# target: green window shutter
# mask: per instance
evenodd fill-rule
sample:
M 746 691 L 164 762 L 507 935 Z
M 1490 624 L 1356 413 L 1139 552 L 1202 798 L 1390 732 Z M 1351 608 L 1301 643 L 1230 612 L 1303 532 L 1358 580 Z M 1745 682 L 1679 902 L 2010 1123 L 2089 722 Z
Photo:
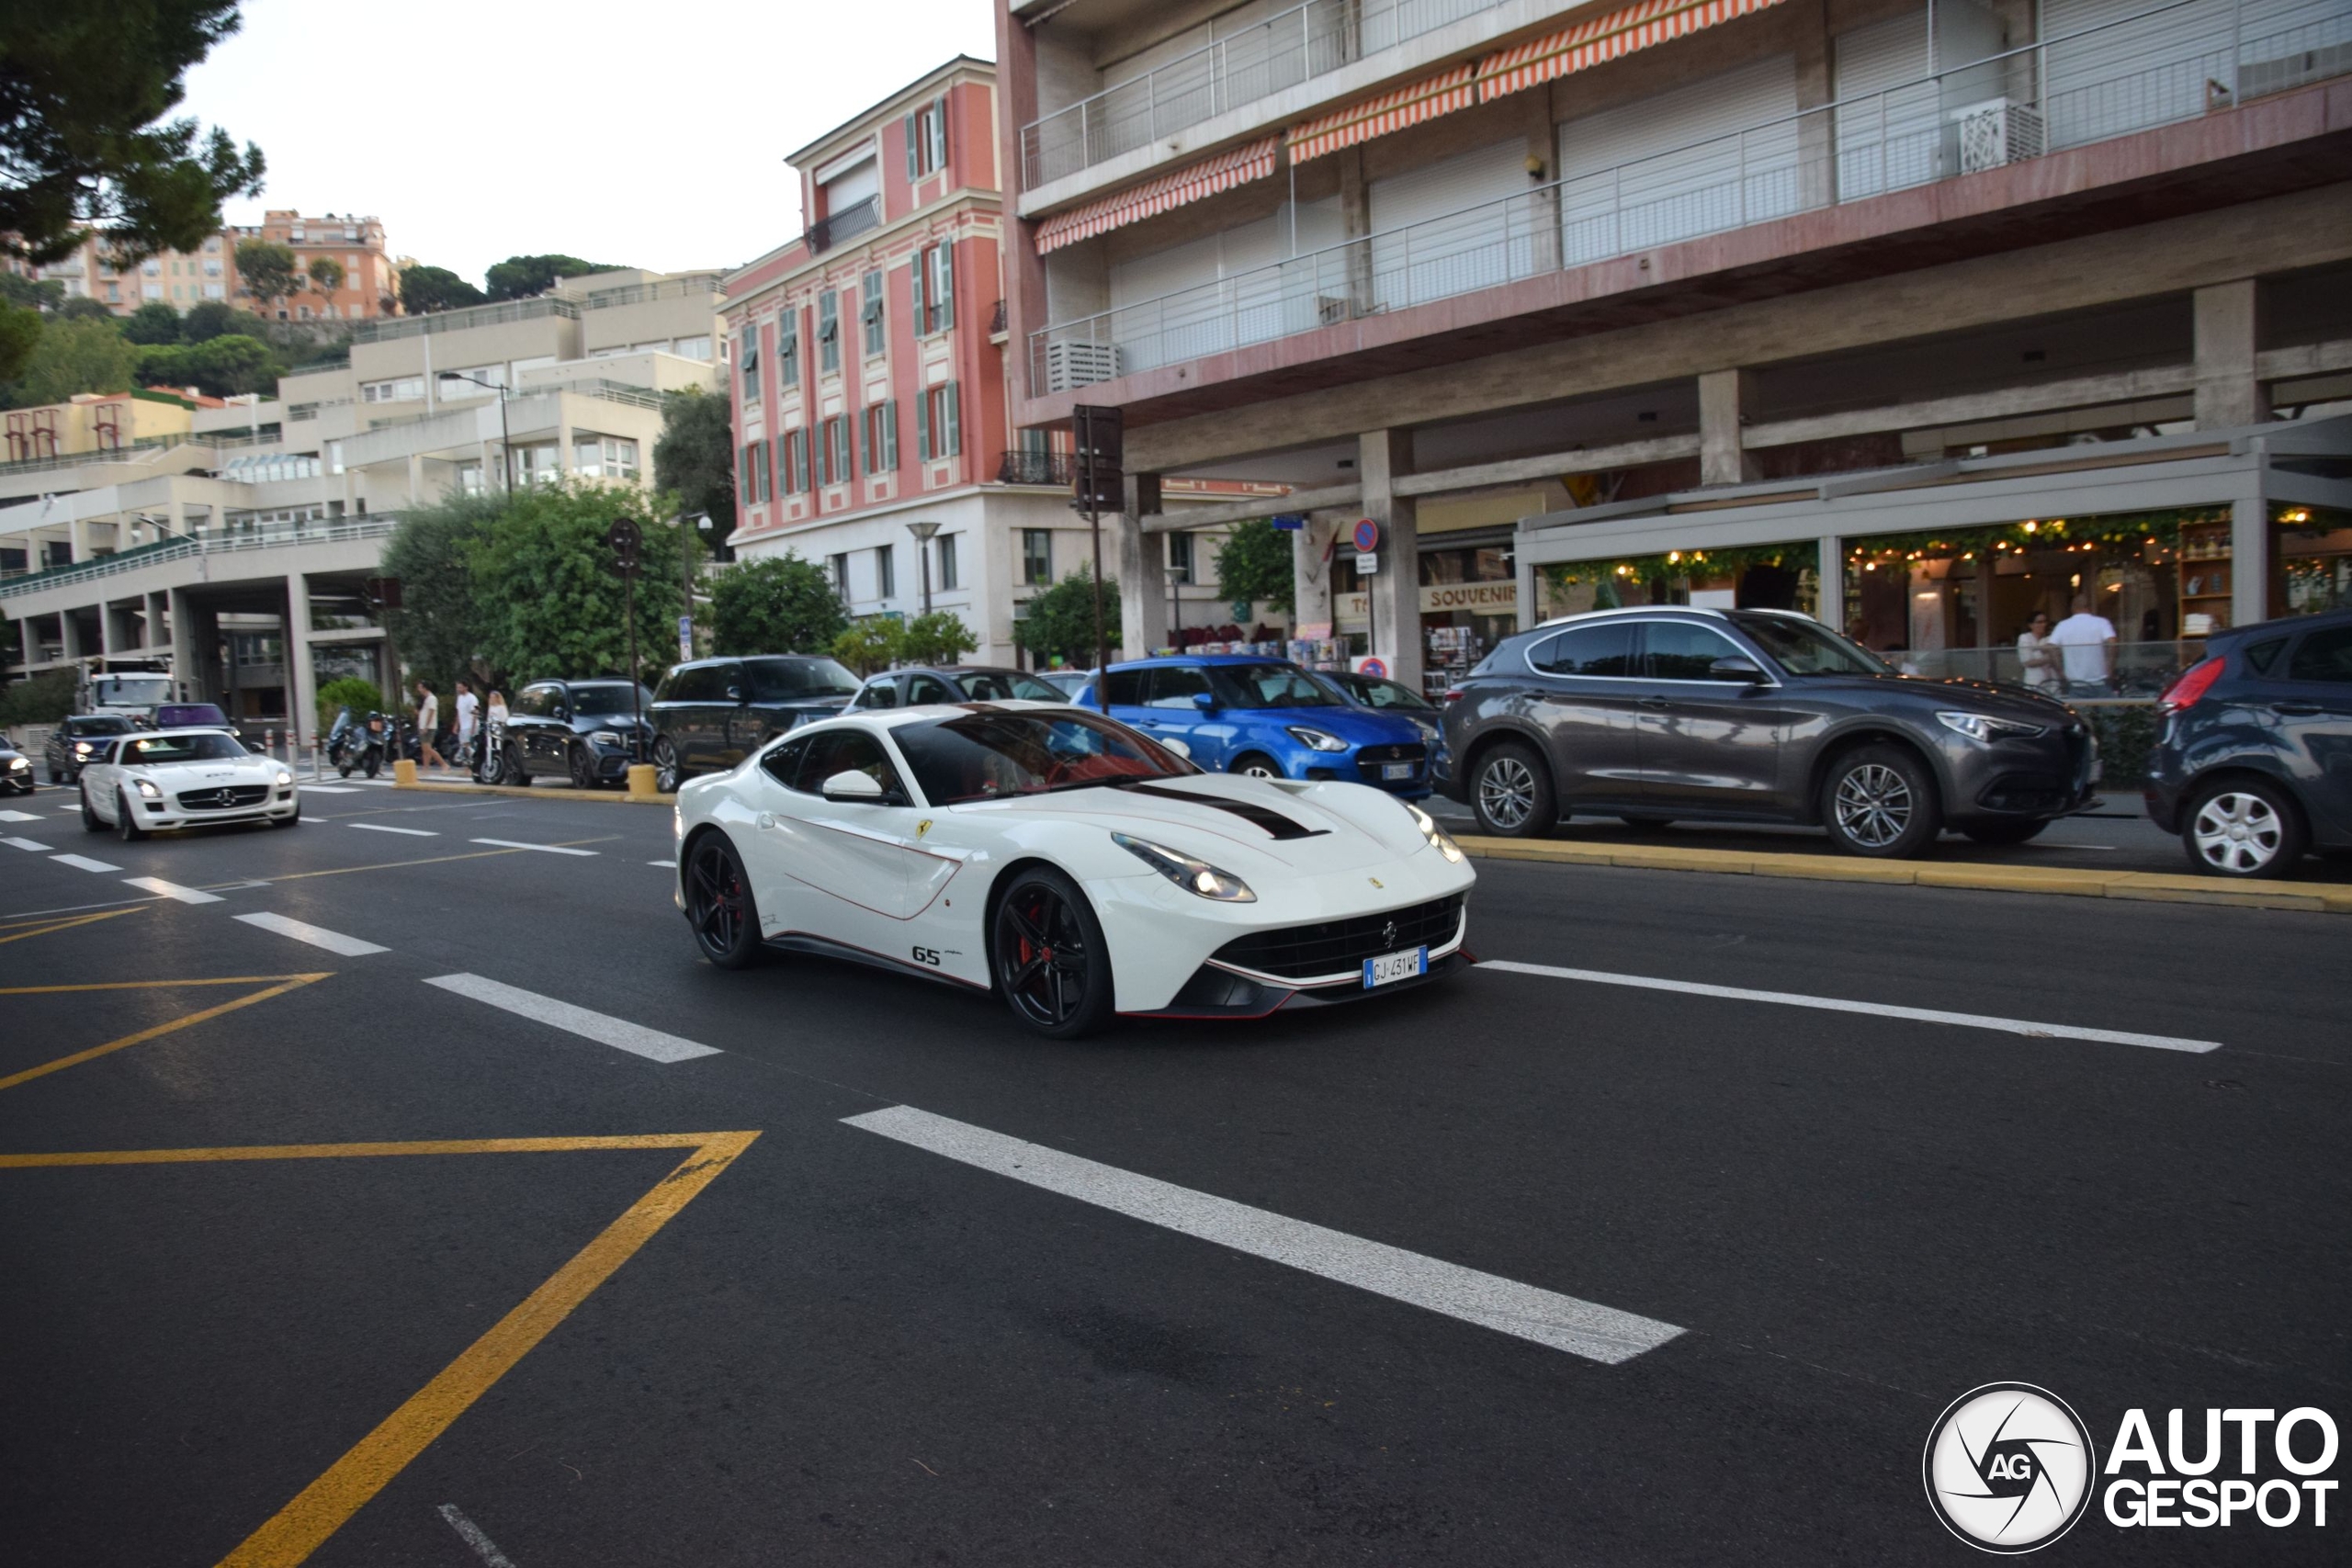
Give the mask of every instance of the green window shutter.
M 775 493 L 779 500 L 793 493 L 791 476 L 792 472 L 787 434 L 779 434 L 774 442 Z
M 861 412 L 858 422 L 859 467 L 869 475 L 876 473 L 874 433 L 875 412 L 871 407 Z
M 936 310 L 935 330 L 949 330 L 954 326 L 955 296 L 953 266 L 953 245 L 951 242 L 937 247 L 938 271 L 935 282 Z
M 904 117 L 907 179 L 911 184 L 920 177 L 921 171 L 919 162 L 921 141 L 919 117 L 912 112 Z
M 946 168 L 948 149 L 947 138 L 948 99 L 944 95 L 934 101 L 931 113 L 932 146 L 932 166 L 935 171 Z
M 913 254 L 909 269 L 910 299 L 910 317 L 912 334 L 919 339 L 925 333 L 924 305 L 924 272 L 927 261 L 928 252 L 919 247 Z
M 895 398 L 881 405 L 881 420 L 880 430 L 884 471 L 895 471 L 899 465 L 897 404 Z
M 933 457 L 932 441 L 930 413 L 930 393 L 926 390 L 919 390 L 915 395 L 914 401 L 916 412 L 918 457 L 919 461 L 928 461 Z
M 960 453 L 960 422 L 958 383 L 950 380 L 943 388 L 943 422 L 944 429 L 942 456 L 954 456 Z

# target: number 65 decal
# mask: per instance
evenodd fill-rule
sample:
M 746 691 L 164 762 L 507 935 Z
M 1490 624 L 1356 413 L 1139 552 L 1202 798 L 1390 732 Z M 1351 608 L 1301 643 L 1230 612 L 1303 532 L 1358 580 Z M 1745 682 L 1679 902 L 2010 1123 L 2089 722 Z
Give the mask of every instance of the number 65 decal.
M 915 947 L 911 950 L 913 960 L 918 963 L 933 966 L 939 966 L 942 961 L 940 953 L 936 950 L 922 947 Z

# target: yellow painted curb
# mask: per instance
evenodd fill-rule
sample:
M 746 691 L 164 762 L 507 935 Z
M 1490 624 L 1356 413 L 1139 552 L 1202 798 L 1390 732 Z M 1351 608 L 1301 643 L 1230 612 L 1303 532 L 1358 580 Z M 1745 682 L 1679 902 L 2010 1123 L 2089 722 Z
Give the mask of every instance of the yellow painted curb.
M 525 786 L 502 786 L 475 784 L 436 784 L 395 782 L 394 788 L 424 794 L 486 795 L 545 800 L 592 801 L 618 804 L 671 805 L 676 800 L 674 794 L 639 795 L 622 792 L 564 790 L 547 791 Z
M 2190 875 L 2057 867 L 1873 861 L 1838 856 L 1715 851 L 1693 847 L 1521 840 L 1457 835 L 1457 842 L 1474 858 L 1565 864 L 1685 871 L 1896 886 L 1911 886 L 2352 914 L 2352 886 L 2269 880 L 2232 882 Z

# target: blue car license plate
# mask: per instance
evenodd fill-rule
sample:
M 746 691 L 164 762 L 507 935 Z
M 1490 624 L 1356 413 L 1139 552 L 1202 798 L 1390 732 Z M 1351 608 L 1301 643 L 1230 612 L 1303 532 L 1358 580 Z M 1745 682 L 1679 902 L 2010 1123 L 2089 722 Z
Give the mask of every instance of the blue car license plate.
M 1415 769 L 1414 764 L 1408 762 L 1396 762 L 1382 765 L 1381 776 L 1385 780 L 1394 781 L 1409 780 L 1414 776 Z
M 1425 974 L 1428 966 L 1428 954 L 1426 945 L 1366 960 L 1363 963 L 1363 987 L 1372 988 Z

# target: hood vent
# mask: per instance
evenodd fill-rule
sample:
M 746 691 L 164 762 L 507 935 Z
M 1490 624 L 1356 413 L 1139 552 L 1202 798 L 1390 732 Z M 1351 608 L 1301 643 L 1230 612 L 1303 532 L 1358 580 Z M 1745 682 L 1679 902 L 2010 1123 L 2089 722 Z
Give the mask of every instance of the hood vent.
M 1147 784 L 1123 784 L 1125 792 L 1204 806 L 1232 814 L 1263 829 L 1274 840 L 1281 840 L 1327 835 L 1329 829 L 1310 829 L 1264 807 L 1218 796 L 1199 795 Z

